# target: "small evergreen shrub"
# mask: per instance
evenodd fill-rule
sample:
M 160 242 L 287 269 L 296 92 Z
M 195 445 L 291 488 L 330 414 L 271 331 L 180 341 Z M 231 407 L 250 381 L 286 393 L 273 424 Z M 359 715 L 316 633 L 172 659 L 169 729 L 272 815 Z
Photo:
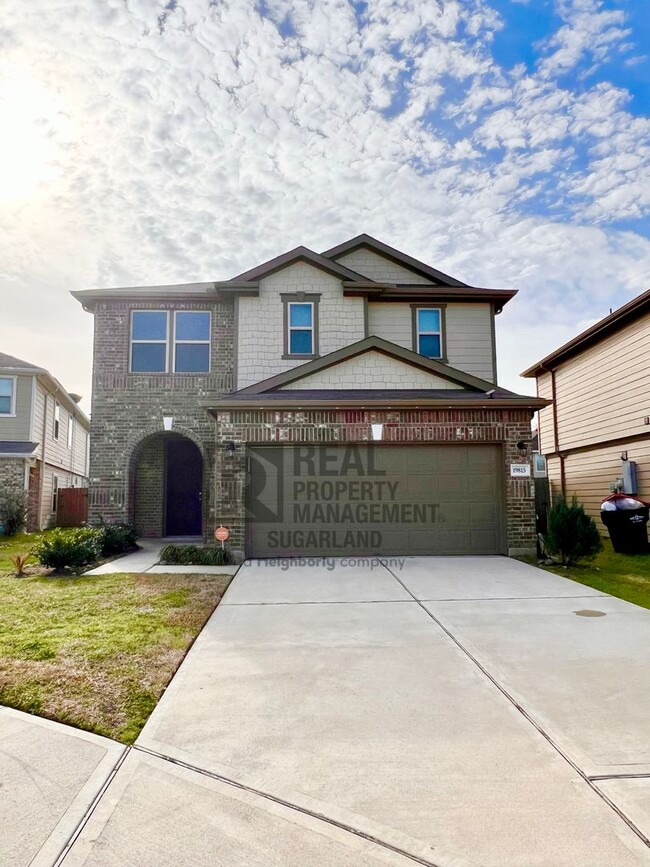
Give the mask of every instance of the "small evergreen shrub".
M 0 492 L 0 523 L 4 528 L 4 534 L 7 536 L 12 536 L 19 532 L 25 525 L 28 505 L 27 496 L 24 492 Z
M 229 563 L 229 553 L 227 549 L 215 546 L 204 547 L 191 545 L 177 545 L 171 544 L 162 549 L 160 557 L 160 562 L 167 565 L 200 565 L 221 566 Z
M 41 539 L 32 552 L 41 565 L 59 570 L 67 568 L 75 569 L 92 563 L 100 557 L 103 543 L 103 530 L 96 528 L 78 528 L 68 529 L 58 528 L 53 530 Z
M 548 515 L 548 531 L 544 541 L 548 553 L 553 557 L 559 557 L 562 565 L 571 566 L 582 560 L 591 559 L 602 550 L 602 542 L 595 521 L 585 513 L 583 506 L 578 501 L 575 493 L 570 504 L 562 497 L 557 498 Z
M 127 523 L 102 523 L 96 527 L 101 530 L 103 534 L 101 553 L 102 557 L 107 557 L 133 550 L 136 546 L 136 542 L 138 535 L 135 526 Z

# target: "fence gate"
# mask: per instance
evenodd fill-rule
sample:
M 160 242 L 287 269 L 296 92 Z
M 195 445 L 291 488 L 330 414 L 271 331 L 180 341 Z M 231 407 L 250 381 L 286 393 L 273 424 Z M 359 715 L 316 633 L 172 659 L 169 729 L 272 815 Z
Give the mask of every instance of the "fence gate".
M 88 512 L 88 488 L 74 487 L 72 488 L 60 488 L 58 492 L 58 500 L 56 525 L 59 527 L 76 527 L 80 526 L 87 520 Z

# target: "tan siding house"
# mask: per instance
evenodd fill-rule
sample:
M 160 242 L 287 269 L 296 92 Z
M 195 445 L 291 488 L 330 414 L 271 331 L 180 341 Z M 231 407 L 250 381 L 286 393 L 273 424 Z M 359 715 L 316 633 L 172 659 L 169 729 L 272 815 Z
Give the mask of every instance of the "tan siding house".
M 0 487 L 5 490 L 26 491 L 29 499 L 28 530 L 46 529 L 56 524 L 57 489 L 71 487 L 86 487 L 88 483 L 89 433 L 90 421 L 77 405 L 75 397 L 69 394 L 48 371 L 0 352 Z
M 650 341 L 650 292 L 646 292 L 593 326 L 523 373 L 524 377 L 536 377 L 538 396 L 552 400 L 552 404 L 539 412 L 540 449 L 547 457 L 551 493 L 576 494 L 592 516 L 599 518 L 601 501 L 611 492 L 610 486 L 622 477 L 622 455 L 637 463 L 637 494 L 644 499 L 650 499 L 650 372 L 648 365 Z

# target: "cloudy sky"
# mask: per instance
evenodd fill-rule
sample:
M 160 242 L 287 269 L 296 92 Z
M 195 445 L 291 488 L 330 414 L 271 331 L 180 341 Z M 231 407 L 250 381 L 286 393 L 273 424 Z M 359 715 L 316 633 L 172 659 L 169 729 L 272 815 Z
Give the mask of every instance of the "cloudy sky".
M 141 0 L 2 0 L 0 26 L 0 349 L 49 368 L 69 389 L 90 396 L 92 320 L 68 294 L 70 289 L 225 279 L 300 243 L 319 251 L 365 231 L 473 285 L 521 290 L 499 318 L 500 384 L 527 392 L 531 386 L 516 373 L 650 285 L 650 25 L 643 2 L 628 0 Z

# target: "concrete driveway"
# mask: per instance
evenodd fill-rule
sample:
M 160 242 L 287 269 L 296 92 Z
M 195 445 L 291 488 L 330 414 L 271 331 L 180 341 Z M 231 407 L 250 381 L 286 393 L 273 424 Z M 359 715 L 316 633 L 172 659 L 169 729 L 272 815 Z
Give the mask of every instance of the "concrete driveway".
M 650 697 L 650 612 L 515 561 L 495 558 L 412 558 L 384 562 L 328 561 L 315 564 L 252 562 L 241 568 L 222 602 L 190 652 L 138 740 L 70 840 L 62 867 L 221 865 L 225 867 L 416 864 L 444 867 L 621 867 L 650 865 Z

